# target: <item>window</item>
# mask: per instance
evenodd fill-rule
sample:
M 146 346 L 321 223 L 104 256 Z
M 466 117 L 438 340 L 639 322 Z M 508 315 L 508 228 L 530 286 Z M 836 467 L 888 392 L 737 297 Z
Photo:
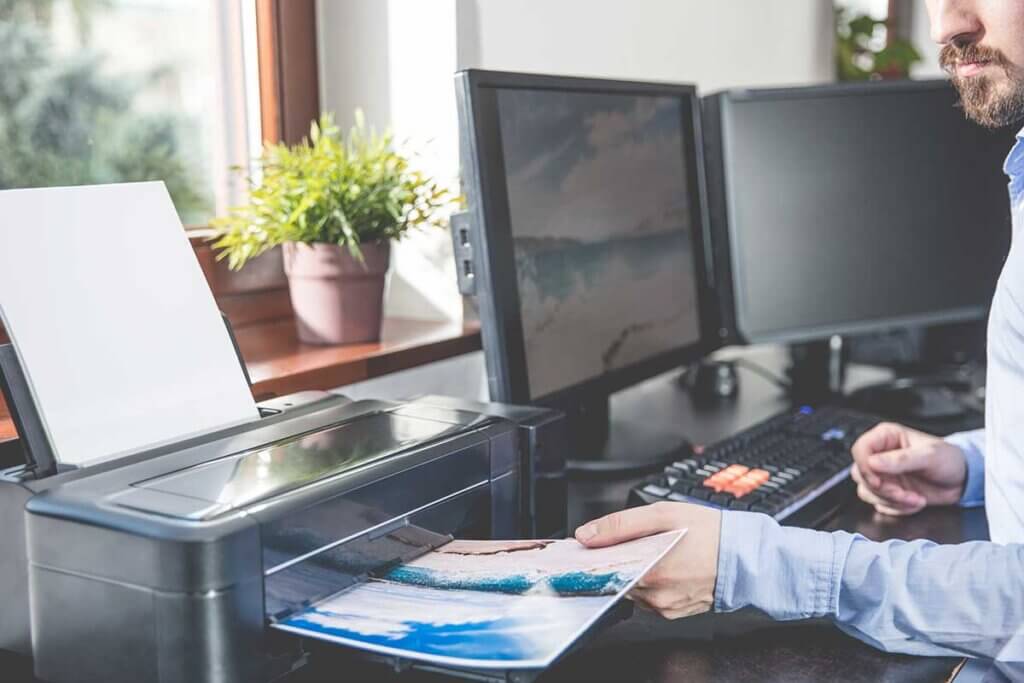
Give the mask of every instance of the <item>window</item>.
M 256 38 L 256 6 L 254 0 L 0 0 L 0 150 L 0 189 L 159 179 L 166 182 L 184 223 L 201 224 L 230 205 L 244 200 L 242 179 L 228 167 L 245 166 L 258 149 L 261 141 Z

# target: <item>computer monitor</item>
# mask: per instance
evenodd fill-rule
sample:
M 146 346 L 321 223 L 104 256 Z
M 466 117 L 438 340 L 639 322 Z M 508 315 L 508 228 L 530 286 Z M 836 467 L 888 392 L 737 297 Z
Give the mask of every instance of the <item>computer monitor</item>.
M 722 303 L 722 342 L 801 342 L 839 335 L 977 319 L 986 315 L 1009 243 L 1010 221 L 1006 179 L 1000 168 L 1013 142 L 1013 131 L 989 131 L 967 120 L 951 86 L 943 80 L 763 90 L 734 90 L 704 98 L 704 116 L 708 186 L 717 295 Z
M 473 258 L 463 259 L 462 270 L 473 269 L 492 400 L 553 405 L 571 411 L 578 405 L 601 403 L 613 392 L 701 356 L 715 338 L 706 297 L 703 182 L 699 128 L 699 99 L 691 86 L 489 72 L 472 70 L 457 74 L 464 184 L 470 227 L 457 236 L 456 250 L 469 246 Z

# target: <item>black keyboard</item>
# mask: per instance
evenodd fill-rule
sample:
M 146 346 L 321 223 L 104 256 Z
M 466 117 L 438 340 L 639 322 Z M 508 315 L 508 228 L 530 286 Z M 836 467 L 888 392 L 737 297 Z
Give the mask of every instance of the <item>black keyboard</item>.
M 817 408 L 803 407 L 768 419 L 732 437 L 706 447 L 697 454 L 673 463 L 661 473 L 634 488 L 630 496 L 630 504 L 643 504 L 664 501 L 688 502 L 728 509 L 761 512 L 780 520 L 793 520 L 798 512 L 803 521 L 811 522 L 806 513 L 814 508 L 818 519 L 822 508 L 820 499 L 848 479 L 852 463 L 850 448 L 861 435 L 879 423 L 879 418 L 851 410 L 831 407 Z

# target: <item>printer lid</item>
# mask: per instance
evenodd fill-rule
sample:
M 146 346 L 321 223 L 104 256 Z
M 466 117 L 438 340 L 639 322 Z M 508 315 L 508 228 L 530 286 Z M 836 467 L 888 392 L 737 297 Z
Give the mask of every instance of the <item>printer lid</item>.
M 159 492 L 206 504 L 183 508 L 182 518 L 198 520 L 211 519 L 230 511 L 252 505 L 322 480 L 356 470 L 389 457 L 418 444 L 427 443 L 459 432 L 480 418 L 464 413 L 468 420 L 440 420 L 399 410 L 368 414 L 327 428 L 291 436 L 267 445 L 212 460 L 132 484 L 133 489 Z M 137 496 L 119 497 L 118 503 L 138 508 L 143 500 Z

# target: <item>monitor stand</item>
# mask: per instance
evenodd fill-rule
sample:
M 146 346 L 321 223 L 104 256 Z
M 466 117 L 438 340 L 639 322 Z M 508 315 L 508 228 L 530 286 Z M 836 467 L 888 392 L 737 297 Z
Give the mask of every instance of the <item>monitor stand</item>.
M 892 420 L 909 422 L 912 426 L 916 421 L 950 420 L 984 412 L 984 398 L 977 390 L 978 386 L 969 370 L 957 376 L 949 373 L 923 372 L 908 376 L 900 376 L 890 381 L 863 387 L 850 393 L 846 399 L 847 405 L 864 411 L 878 414 Z
M 574 457 L 567 462 L 566 469 L 570 476 L 617 477 L 638 476 L 659 471 L 674 461 L 688 457 L 692 454 L 692 445 L 682 434 L 652 428 L 626 416 L 612 416 L 609 396 L 599 396 L 575 402 L 570 408 L 563 407 L 566 413 L 571 451 Z
M 789 357 L 789 365 L 786 371 L 787 378 L 790 384 L 788 392 L 794 404 L 818 404 L 833 401 L 842 396 L 847 367 L 847 351 L 841 336 L 836 335 L 824 340 L 792 344 L 788 347 Z
M 894 420 L 934 420 L 958 418 L 981 409 L 981 401 L 973 395 L 970 374 L 952 374 L 948 372 L 939 372 L 937 368 L 919 367 L 914 374 L 860 388 L 847 394 L 843 391 L 848 363 L 848 353 L 841 337 L 837 336 L 827 340 L 789 346 L 790 364 L 787 370 L 787 376 L 791 384 L 789 395 L 794 404 L 838 403 Z

